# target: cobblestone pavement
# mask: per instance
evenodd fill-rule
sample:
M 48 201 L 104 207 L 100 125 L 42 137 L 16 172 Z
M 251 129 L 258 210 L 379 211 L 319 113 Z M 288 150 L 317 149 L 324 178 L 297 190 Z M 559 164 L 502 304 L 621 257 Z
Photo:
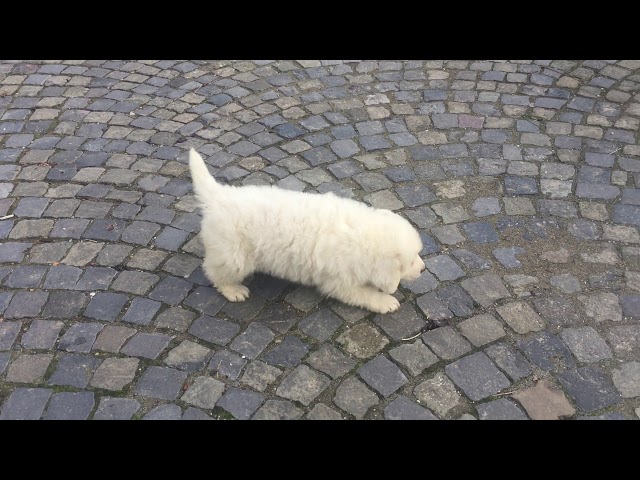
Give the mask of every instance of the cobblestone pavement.
M 0 369 L 0 419 L 271 419 L 276 418 L 343 419 L 637 419 L 640 412 L 640 200 L 640 61 L 1 61 L 0 66 Z M 222 182 L 271 185 L 310 192 L 334 192 L 404 214 L 423 233 L 426 271 L 420 279 L 400 288 L 401 309 L 383 317 L 319 297 L 315 290 L 259 275 L 247 282 L 253 294 L 245 303 L 228 303 L 212 289 L 200 270 L 202 250 L 197 238 L 200 217 L 195 209 L 186 162 L 186 149 L 196 147 Z

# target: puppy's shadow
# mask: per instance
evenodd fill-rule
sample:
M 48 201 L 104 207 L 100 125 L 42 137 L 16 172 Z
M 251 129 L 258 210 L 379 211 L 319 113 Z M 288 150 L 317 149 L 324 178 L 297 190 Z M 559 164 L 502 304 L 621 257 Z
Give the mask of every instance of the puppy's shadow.
M 259 273 L 255 273 L 252 280 L 243 282 L 246 286 L 247 285 L 252 293 L 261 295 L 268 300 L 271 301 L 275 300 L 282 293 L 286 290 L 290 290 L 299 285 L 279 278 L 264 274 Z
M 265 274 L 259 273 L 255 273 L 244 280 L 242 283 L 248 287 L 252 295 L 255 294 L 259 295 L 270 301 L 277 299 L 284 291 L 288 292 L 300 286 L 295 283 Z M 187 280 L 198 285 L 203 286 L 212 287 L 210 280 L 206 277 L 201 265 L 190 274 Z

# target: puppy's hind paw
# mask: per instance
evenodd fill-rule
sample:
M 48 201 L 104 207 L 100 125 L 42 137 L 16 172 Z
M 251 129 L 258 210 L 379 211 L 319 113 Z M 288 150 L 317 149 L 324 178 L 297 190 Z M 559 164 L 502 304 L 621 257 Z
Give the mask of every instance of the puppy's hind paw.
M 227 285 L 218 287 L 218 291 L 228 300 L 232 302 L 241 302 L 245 300 L 249 297 L 250 290 L 244 285 L 236 284 L 238 285 Z
M 371 305 L 370 309 L 378 313 L 384 314 L 393 312 L 397 310 L 400 305 L 398 300 L 394 297 L 390 295 L 384 295 L 378 299 Z

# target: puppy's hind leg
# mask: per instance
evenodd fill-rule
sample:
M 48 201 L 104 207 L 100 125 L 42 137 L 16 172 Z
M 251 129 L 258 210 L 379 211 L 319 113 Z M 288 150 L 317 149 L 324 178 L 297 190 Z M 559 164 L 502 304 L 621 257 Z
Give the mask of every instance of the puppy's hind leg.
M 228 300 L 232 302 L 241 302 L 245 300 L 249 297 L 249 289 L 245 286 L 241 284 L 242 280 L 251 272 L 240 270 L 235 266 L 225 263 L 220 263 L 220 260 L 214 260 L 206 256 L 203 263 L 203 270 L 205 274 L 213 284 L 216 289 Z

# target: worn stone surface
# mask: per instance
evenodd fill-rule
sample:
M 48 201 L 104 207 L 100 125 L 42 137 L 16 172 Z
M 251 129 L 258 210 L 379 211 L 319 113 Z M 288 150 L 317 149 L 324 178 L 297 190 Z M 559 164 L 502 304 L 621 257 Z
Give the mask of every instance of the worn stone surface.
M 597 322 L 608 320 L 617 321 L 622 320 L 622 310 L 617 295 L 611 292 L 599 292 L 586 296 L 578 296 L 578 298 L 584 305 L 586 315 L 593 318 Z
M 528 419 L 525 413 L 513 402 L 504 398 L 500 399 L 478 405 L 476 408 L 478 412 L 480 420 L 526 420 Z
M 450 364 L 445 367 L 445 372 L 453 381 L 457 386 L 463 390 L 468 397 L 475 401 L 480 400 L 496 393 L 512 384 L 503 373 L 499 371 L 489 358 L 481 352 L 466 356 Z
M 93 420 L 129 420 L 140 408 L 140 403 L 134 399 L 107 397 L 102 397 L 100 403 L 93 416 Z
M 426 323 L 417 312 L 415 308 L 405 303 L 396 311 L 392 313 L 383 315 L 377 315 L 374 319 L 374 323 L 378 326 L 394 340 L 397 341 L 411 336 L 422 329 Z
M 106 359 L 95 372 L 90 383 L 93 387 L 116 391 L 122 389 L 133 380 L 139 363 L 139 359 L 127 358 L 116 358 L 112 357 Z
M 309 350 L 309 346 L 298 338 L 290 335 L 288 335 L 275 347 L 264 355 L 262 356 L 266 362 L 273 365 L 284 367 L 296 367 L 307 354 Z
M 575 410 L 569 402 L 563 392 L 556 387 L 547 379 L 539 380 L 534 386 L 519 391 L 513 394 L 513 398 L 519 401 L 523 406 L 530 418 L 537 420 L 555 420 L 565 416 L 569 416 L 574 414 Z
M 6 379 L 8 382 L 21 383 L 40 383 L 47 369 L 53 358 L 52 354 L 20 354 L 9 366 L 7 370 Z
M 462 398 L 449 378 L 441 372 L 421 383 L 415 388 L 413 393 L 421 404 L 429 408 L 440 417 L 444 417 L 447 413 L 458 405 Z
M 466 279 L 461 282 L 461 286 L 470 294 L 477 303 L 484 307 L 487 307 L 491 305 L 497 300 L 504 298 L 508 298 L 510 296 L 508 291 L 498 276 L 495 275 L 486 274 Z
M 250 386 L 256 390 L 262 392 L 277 379 L 282 374 L 282 370 L 278 368 L 259 361 L 254 361 L 247 366 L 240 380 L 243 383 Z
M 579 409 L 585 412 L 591 412 L 619 403 L 621 399 L 620 395 L 616 390 L 610 378 L 602 368 L 589 366 L 565 372 L 559 375 L 558 379 L 569 395 L 574 401 Z
M 399 396 L 384 409 L 384 418 L 388 420 L 436 420 L 437 418 L 429 410 L 422 407 L 404 396 Z
M 217 405 L 225 410 L 235 417 L 236 419 L 245 420 L 249 419 L 258 408 L 264 402 L 264 396 L 256 392 L 234 388 L 231 388 L 221 397 L 217 404 Z
M 60 321 L 34 320 L 31 324 L 29 330 L 22 335 L 21 344 L 23 347 L 31 349 L 51 349 L 54 345 L 64 324 Z
M 405 368 L 412 375 L 419 375 L 427 368 L 439 361 L 438 357 L 431 352 L 420 339 L 411 343 L 407 343 L 389 350 L 389 354 L 393 360 Z
M 42 418 L 45 420 L 86 420 L 95 404 L 94 393 L 86 391 L 84 392 L 62 392 L 52 395 L 48 406 L 46 415 Z
M 522 334 L 543 329 L 545 325 L 543 320 L 528 304 L 520 302 L 514 302 L 498 307 L 496 310 L 504 321 L 514 330 L 518 333 Z
M 48 383 L 54 385 L 61 385 L 70 386 L 78 388 L 86 388 L 96 369 L 102 362 L 102 360 L 89 355 L 67 354 L 58 359 L 56 369 L 50 377 Z
M 610 349 L 603 338 L 599 335 L 595 329 L 589 326 L 584 327 L 566 328 L 560 332 L 560 336 L 564 342 L 568 346 L 579 362 L 588 363 L 597 362 L 612 357 L 612 353 Z
M 180 420 L 182 416 L 182 410 L 179 405 L 171 404 L 163 404 L 151 409 L 142 419 L 145 420 Z
M 621 365 L 613 370 L 613 383 L 624 398 L 632 398 L 640 396 L 640 363 L 636 362 L 629 362 Z
M 347 330 L 337 338 L 337 341 L 344 349 L 348 353 L 362 359 L 369 358 L 378 352 L 388 344 L 389 340 L 374 327 L 365 322 L 357 325 Z
M 395 391 L 407 382 L 407 378 L 395 364 L 382 355 L 378 355 L 358 369 L 358 373 L 365 382 L 381 394 L 386 397 Z
M 182 388 L 183 383 L 187 377 L 186 373 L 171 368 L 152 366 L 147 369 L 138 382 L 136 387 L 136 391 L 139 395 L 168 400 L 174 400 L 178 395 Z
M 520 340 L 518 346 L 524 353 L 530 362 L 537 367 L 546 371 L 561 371 L 566 369 L 575 367 L 576 363 L 574 357 L 568 347 L 561 340 L 557 335 L 544 331 L 531 336 L 526 339 Z
M 37 388 L 23 388 L 17 388 L 12 392 L 3 405 L 0 415 L 0 420 L 39 420 L 53 391 L 51 389 Z
M 423 341 L 440 357 L 446 360 L 450 360 L 458 357 L 466 353 L 471 350 L 471 345 L 451 327 L 445 326 L 425 333 L 422 337 Z
M 529 375 L 532 371 L 530 366 L 522 353 L 517 349 L 506 343 L 497 343 L 487 348 L 485 352 L 512 380 L 516 381 Z
M 341 420 L 343 419 L 341 415 L 333 409 L 323 404 L 317 403 L 311 410 L 307 415 L 306 418 L 310 420 Z
M 481 346 L 494 341 L 502 337 L 506 334 L 502 326 L 499 321 L 489 314 L 484 314 L 473 317 L 458 324 L 458 327 L 463 335 L 475 346 Z
M 208 348 L 188 340 L 184 340 L 177 346 L 171 350 L 169 352 L 164 360 L 165 364 L 185 371 L 194 372 L 202 369 L 212 356 L 212 351 Z
M 221 382 L 215 379 L 208 377 L 197 377 L 182 396 L 181 400 L 193 405 L 206 409 L 212 409 L 222 394 L 226 386 Z
M 341 382 L 336 391 L 333 401 L 338 407 L 357 418 L 362 418 L 369 409 L 371 407 L 378 404 L 379 400 L 376 394 L 372 391 L 363 383 L 351 375 Z
M 356 364 L 354 360 L 340 352 L 337 348 L 327 344 L 324 344 L 315 352 L 308 357 L 307 362 L 314 368 L 326 374 L 335 379 L 348 373 Z
M 276 391 L 276 394 L 282 397 L 297 401 L 307 405 L 325 389 L 329 385 L 330 381 L 328 377 L 304 365 L 300 365 L 289 375 L 283 379 Z
M 0 60 L 0 354 L 0 415 L 35 417 L 66 415 L 79 418 L 207 419 L 214 418 L 452 418 L 534 418 L 547 398 L 556 418 L 629 418 L 636 407 L 634 362 L 640 362 L 640 187 L 639 107 L 640 62 L 631 60 L 362 60 Z M 401 307 L 384 316 L 322 296 L 318 289 L 259 273 L 242 280 L 252 293 L 245 302 L 227 302 L 202 271 L 204 249 L 199 236 L 201 214 L 192 187 L 186 154 L 193 146 L 219 181 L 234 186 L 259 185 L 345 197 L 404 216 L 420 232 L 425 270 L 415 282 L 401 279 L 394 295 Z M 417 401 L 416 387 L 444 375 L 460 399 L 446 412 Z M 225 386 L 216 402 L 205 408 L 182 399 L 202 378 L 211 378 Z M 316 374 L 330 382 L 306 405 L 296 398 Z M 556 392 L 568 400 L 576 412 L 553 404 Z M 512 381 L 513 396 L 490 397 Z M 367 236 L 352 224 L 355 243 Z M 370 399 L 360 406 L 357 391 Z M 393 242 L 395 232 L 381 232 Z
M 268 400 L 258 410 L 252 418 L 255 420 L 294 420 L 298 419 L 303 415 L 303 411 L 292 403 L 285 400 Z

